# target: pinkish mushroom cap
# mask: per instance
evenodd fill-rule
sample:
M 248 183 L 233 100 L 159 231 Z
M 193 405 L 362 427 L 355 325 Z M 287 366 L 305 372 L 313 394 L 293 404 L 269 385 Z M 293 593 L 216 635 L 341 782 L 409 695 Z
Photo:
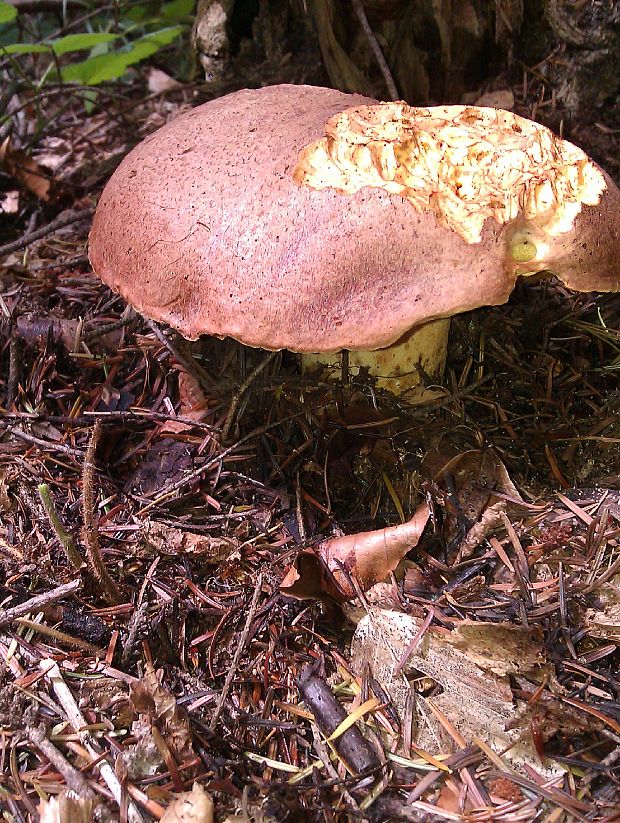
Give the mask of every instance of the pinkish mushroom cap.
M 283 85 L 229 94 L 182 115 L 139 144 L 121 163 L 101 195 L 90 238 L 90 258 L 95 272 L 143 315 L 170 324 L 191 340 L 204 333 L 233 337 L 250 346 L 306 352 L 379 349 L 390 345 L 411 329 L 430 320 L 507 300 L 519 275 L 550 269 L 572 289 L 620 290 L 620 192 L 582 151 L 513 113 L 459 106 L 415 110 L 401 103 L 378 105 L 372 100 L 318 87 Z

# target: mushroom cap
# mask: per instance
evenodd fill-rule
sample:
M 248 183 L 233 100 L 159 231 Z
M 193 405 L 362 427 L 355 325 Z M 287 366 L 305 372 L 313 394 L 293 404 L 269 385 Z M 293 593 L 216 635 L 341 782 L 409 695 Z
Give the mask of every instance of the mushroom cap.
M 441 222 L 435 209 L 422 207 L 371 183 L 346 193 L 331 186 L 317 189 L 305 184 L 297 168 L 304 150 L 323 138 L 327 121 L 347 108 L 375 106 L 376 101 L 319 87 L 282 85 L 237 92 L 214 100 L 185 113 L 140 143 L 120 164 L 101 195 L 90 237 L 90 259 L 97 274 L 143 315 L 167 323 L 192 340 L 204 333 L 233 337 L 250 346 L 308 352 L 375 349 L 389 346 L 416 325 L 478 307 L 506 302 L 518 275 L 552 268 L 572 289 L 620 290 L 619 192 L 605 176 L 600 205 L 583 205 L 570 230 L 552 237 L 540 221 L 526 219 L 522 213 L 504 223 L 485 218 L 475 243 Z M 523 242 L 536 244 L 525 265 L 515 261 L 514 244 Z

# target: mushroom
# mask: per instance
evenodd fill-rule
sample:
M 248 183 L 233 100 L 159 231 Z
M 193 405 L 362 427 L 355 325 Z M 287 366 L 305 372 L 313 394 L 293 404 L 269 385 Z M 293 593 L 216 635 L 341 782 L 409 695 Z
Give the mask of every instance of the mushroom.
M 445 360 L 449 318 L 459 312 L 507 301 L 518 276 L 550 270 L 573 290 L 620 290 L 620 192 L 606 174 L 581 150 L 540 125 L 506 111 L 468 106 L 411 107 L 402 102 L 384 103 L 319 87 L 283 85 L 237 92 L 199 106 L 169 123 L 133 149 L 114 173 L 100 198 L 90 238 L 90 259 L 97 274 L 145 316 L 168 323 L 190 340 L 204 334 L 233 337 L 245 344 L 272 350 L 287 348 L 320 359 L 345 349 L 397 392 L 419 380 L 419 372 L 438 376 Z

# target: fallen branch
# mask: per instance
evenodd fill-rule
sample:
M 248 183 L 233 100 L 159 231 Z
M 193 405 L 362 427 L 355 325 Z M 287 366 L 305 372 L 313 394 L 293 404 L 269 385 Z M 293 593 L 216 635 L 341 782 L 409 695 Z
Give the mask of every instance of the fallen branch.
M 56 232 L 58 230 L 72 224 L 91 217 L 94 211 L 94 207 L 90 207 L 86 209 L 64 213 L 60 215 L 45 226 L 33 231 L 27 233 L 19 239 L 7 244 L 0 246 L 0 257 L 4 256 L 27 247 L 36 241 Z
M 39 611 L 41 608 L 77 592 L 82 587 L 82 582 L 76 579 L 55 588 L 47 592 L 37 595 L 22 603 L 11 608 L 0 611 L 0 625 L 9 623 L 33 611 Z

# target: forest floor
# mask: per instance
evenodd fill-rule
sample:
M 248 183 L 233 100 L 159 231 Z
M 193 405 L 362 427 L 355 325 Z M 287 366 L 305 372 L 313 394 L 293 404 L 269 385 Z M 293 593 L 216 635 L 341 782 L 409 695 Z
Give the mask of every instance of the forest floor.
M 8 245 L 2 246 L 0 405 L 0 806 L 11 821 L 36 820 L 48 797 L 64 798 L 60 820 L 87 820 L 98 802 L 102 819 L 158 820 L 177 793 L 194 789 L 191 820 L 209 820 L 208 795 L 214 800 L 217 820 L 620 820 L 620 392 L 620 295 L 573 294 L 551 279 L 519 285 L 508 304 L 455 317 L 443 390 L 427 405 L 412 406 L 376 389 L 370 378 L 301 376 L 293 354 L 266 355 L 228 340 L 187 341 L 135 315 L 96 278 L 87 261 L 87 238 L 94 205 L 103 185 L 129 145 L 203 98 L 197 85 L 147 89 L 142 75 L 133 84 L 102 87 L 95 112 L 85 117 L 82 103 L 51 94 L 37 113 L 25 105 L 21 116 L 45 123 L 28 146 L 16 147 L 3 168 L 12 169 L 19 209 L 2 215 Z M 418 534 L 398 564 L 370 556 L 371 573 L 387 581 L 363 593 L 352 569 L 328 564 L 335 537 L 404 523 L 413 518 Z M 581 144 L 603 162 L 617 151 L 617 134 L 577 123 Z M 513 88 L 518 112 L 527 115 L 537 90 Z M 294 568 L 302 584 L 281 587 Z

